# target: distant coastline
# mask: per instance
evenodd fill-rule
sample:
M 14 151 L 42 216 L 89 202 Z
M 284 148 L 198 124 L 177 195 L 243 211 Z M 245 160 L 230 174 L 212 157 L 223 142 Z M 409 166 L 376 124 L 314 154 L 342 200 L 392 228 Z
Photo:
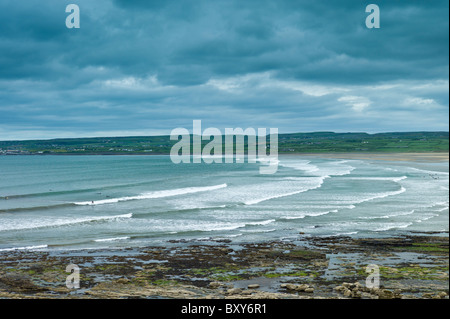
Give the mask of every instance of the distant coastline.
M 370 134 L 366 133 L 348 133 L 316 132 L 309 133 L 278 134 L 278 153 L 296 155 L 319 154 L 360 153 L 367 154 L 394 153 L 438 153 L 449 152 L 449 132 L 406 132 Z M 178 141 L 170 140 L 170 136 L 162 136 L 110 137 L 76 138 L 43 140 L 0 141 L 0 155 L 169 155 L 172 146 Z M 204 141 L 202 146 L 206 145 L 210 141 Z M 245 142 L 244 149 L 246 150 L 248 146 Z
M 425 152 L 421 153 L 399 152 L 380 152 L 376 153 L 372 152 L 363 153 L 353 152 L 348 152 L 344 153 L 340 152 L 305 153 L 279 153 L 279 156 L 288 156 L 317 157 L 337 159 L 346 159 L 384 161 L 393 161 L 416 162 L 428 163 L 445 162 L 450 162 L 450 155 L 448 151 L 440 151 L 438 152 Z M 0 154 L 0 156 L 70 156 L 170 156 L 170 154 L 162 153 L 103 153 L 57 153 L 41 154 L 34 153 L 30 154 Z

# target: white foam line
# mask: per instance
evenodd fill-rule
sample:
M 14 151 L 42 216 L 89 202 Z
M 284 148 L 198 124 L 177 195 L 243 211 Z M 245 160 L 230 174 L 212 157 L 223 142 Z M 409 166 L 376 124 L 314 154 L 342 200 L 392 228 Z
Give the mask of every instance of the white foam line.
M 93 240 L 96 242 L 107 242 L 114 241 L 127 240 L 131 238 L 127 236 L 123 237 L 108 238 L 104 239 L 99 239 Z
M 336 233 L 329 236 L 331 237 L 335 237 L 349 235 L 353 235 L 358 233 L 358 231 L 354 231 L 352 232 Z
M 135 196 L 131 196 L 116 198 L 94 201 L 76 202 L 73 204 L 78 205 L 91 206 L 107 204 L 116 203 L 126 201 L 146 199 L 151 199 L 168 197 L 188 194 L 200 192 L 210 191 L 220 189 L 227 187 L 227 184 L 221 184 L 219 185 L 203 187 L 191 187 L 175 189 L 158 191 L 150 192 Z
M 95 221 L 108 220 L 120 219 L 125 218 L 132 218 L 132 213 L 128 214 L 117 215 L 111 216 L 98 216 L 94 217 L 94 216 L 82 218 L 73 218 L 75 219 L 69 218 L 52 220 L 50 223 L 47 223 L 40 221 L 40 223 L 34 223 L 27 224 L 13 225 L 9 227 L 6 226 L 0 227 L 0 231 L 18 230 L 31 229 L 36 229 L 40 228 L 53 227 L 65 226 L 70 225 L 84 223 Z
M 251 222 L 245 222 L 229 225 L 218 226 L 208 225 L 204 228 L 186 229 L 182 230 L 178 230 L 176 233 L 188 231 L 200 231 L 205 232 L 222 231 L 235 230 L 240 228 L 244 228 L 248 226 L 263 226 L 275 222 L 275 219 L 270 219 L 270 220 Z
M 400 181 L 409 178 L 406 176 L 402 176 L 400 177 L 349 177 L 346 179 L 355 180 L 368 180 L 385 181 L 389 181 L 398 182 Z
M 264 233 L 273 232 L 277 230 L 275 229 L 269 229 L 265 230 L 266 229 L 262 230 L 242 230 L 243 232 L 248 233 Z
M 315 217 L 325 215 L 331 213 L 337 213 L 338 211 L 338 209 L 334 209 L 336 210 L 332 210 L 324 212 L 310 213 L 306 213 L 302 215 L 296 216 L 291 216 L 281 217 L 280 219 L 290 220 L 301 219 L 308 217 Z
M 252 222 L 245 224 L 248 225 L 265 225 L 275 222 L 275 219 L 271 219 L 269 220 L 262 221 L 256 222 Z
M 449 203 L 448 201 L 446 202 L 437 202 L 423 206 L 421 207 L 426 208 L 433 208 L 437 206 L 444 206 L 445 209 L 442 210 L 444 210 L 449 208 Z M 434 210 L 437 211 L 439 210 Z
M 211 229 L 195 229 L 195 231 L 201 231 L 205 232 L 220 231 L 233 230 L 245 227 L 245 224 L 237 224 L 239 225 L 234 225 L 218 227 L 215 227 Z
M 432 218 L 439 216 L 440 215 L 435 214 L 432 214 L 428 215 L 425 217 L 416 221 L 419 223 L 423 223 L 421 222 L 426 221 Z
M 393 217 L 409 215 L 414 213 L 415 212 L 414 208 L 413 210 L 406 212 L 400 212 L 396 214 L 390 214 L 381 216 L 377 216 L 361 217 L 357 217 L 360 219 L 370 219 L 368 220 L 375 219 L 388 219 Z
M 228 206 L 224 204 L 224 205 L 206 206 L 192 206 L 186 205 L 182 206 L 177 210 L 196 210 L 215 209 L 225 208 Z
M 252 205 L 257 204 L 261 202 L 273 199 L 280 198 L 297 194 L 307 191 L 308 190 L 302 190 L 298 191 L 282 194 L 275 195 L 263 198 L 251 200 L 244 202 L 245 205 Z
M 323 176 L 317 186 L 292 192 L 281 194 L 274 195 L 262 198 L 250 200 L 244 202 L 244 205 L 252 205 L 257 204 L 261 202 L 273 199 L 285 197 L 294 195 L 302 193 L 311 190 L 316 189 L 321 187 L 323 183 L 326 178 L 329 178 L 329 176 Z
M 401 189 L 397 191 L 388 192 L 373 196 L 373 197 L 367 199 L 363 199 L 355 202 L 356 203 L 361 203 L 374 200 L 377 199 L 386 198 L 386 197 L 398 195 L 403 193 L 407 190 L 403 187 L 401 187 Z
M 240 224 L 228 226 L 219 227 L 214 229 L 208 230 L 204 230 L 202 231 L 207 231 L 226 230 L 232 230 L 241 228 L 245 228 L 247 226 L 262 226 L 267 225 L 271 223 L 275 222 L 275 219 L 271 219 L 269 220 L 253 222 L 240 223 Z
M 303 162 L 287 163 L 279 164 L 279 166 L 295 169 L 293 170 L 299 170 L 311 173 L 319 171 L 319 169 L 316 165 L 310 164 L 312 162 L 308 161 Z
M 306 217 L 306 215 L 301 215 L 303 216 L 288 216 L 280 218 L 280 219 L 289 220 L 302 219 Z
M 34 245 L 36 246 L 32 246 L 16 247 L 10 248 L 0 249 L 0 251 L 7 251 L 24 250 L 32 250 L 48 248 L 48 245 Z
M 242 233 L 237 233 L 239 234 L 224 235 L 220 237 L 230 238 L 234 238 L 239 237 L 243 235 Z
M 405 228 L 406 228 L 412 225 L 414 223 L 405 223 L 407 224 L 393 225 L 386 226 L 379 228 L 375 229 L 374 231 L 378 232 L 383 231 L 387 231 L 392 229 Z

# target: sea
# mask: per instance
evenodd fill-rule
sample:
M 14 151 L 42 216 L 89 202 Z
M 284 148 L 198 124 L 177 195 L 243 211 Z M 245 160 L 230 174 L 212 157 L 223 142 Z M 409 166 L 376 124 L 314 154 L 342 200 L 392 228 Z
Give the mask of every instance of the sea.
M 173 163 L 169 156 L 111 156 L 0 156 L 0 253 L 18 250 L 41 250 L 98 249 L 157 246 L 173 242 L 215 242 L 223 240 L 239 243 L 250 243 L 277 240 L 288 240 L 302 236 L 386 237 L 409 234 L 430 234 L 448 236 L 449 226 L 449 162 L 419 162 L 415 161 L 339 158 L 293 155 L 279 155 L 276 174 L 260 174 L 260 166 L 269 164 L 262 160 L 255 163 Z

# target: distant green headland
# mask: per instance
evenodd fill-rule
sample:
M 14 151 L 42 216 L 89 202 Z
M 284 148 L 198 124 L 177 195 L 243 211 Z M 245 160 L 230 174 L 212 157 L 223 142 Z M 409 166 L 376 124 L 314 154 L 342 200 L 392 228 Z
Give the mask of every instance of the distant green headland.
M 449 152 L 449 132 L 404 132 L 371 134 L 365 133 L 349 133 L 316 132 L 308 133 L 278 134 L 278 154 L 312 153 L 364 152 Z M 78 138 L 71 138 L 44 140 L 10 141 L 0 141 L 0 155 L 27 155 L 42 154 L 65 155 L 113 155 L 136 154 L 169 154 L 172 147 L 177 141 L 170 140 L 170 135 L 165 136 L 110 137 Z M 203 141 L 204 146 L 210 141 Z

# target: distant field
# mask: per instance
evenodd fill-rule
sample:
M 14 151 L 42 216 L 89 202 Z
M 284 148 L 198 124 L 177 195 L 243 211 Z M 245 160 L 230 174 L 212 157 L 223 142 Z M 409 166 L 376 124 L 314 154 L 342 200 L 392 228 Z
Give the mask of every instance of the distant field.
M 449 152 L 449 132 L 421 132 L 387 133 L 370 134 L 364 133 L 348 133 L 316 132 L 309 133 L 280 134 L 278 149 L 280 154 L 307 153 L 359 152 Z M 0 141 L 0 155 L 31 154 L 98 154 L 112 155 L 125 154 L 169 154 L 171 147 L 178 141 L 171 141 L 169 136 L 149 136 L 147 137 L 109 137 L 41 140 L 19 141 Z M 204 141 L 202 145 L 206 145 L 209 141 Z M 247 142 L 244 149 L 248 147 Z

